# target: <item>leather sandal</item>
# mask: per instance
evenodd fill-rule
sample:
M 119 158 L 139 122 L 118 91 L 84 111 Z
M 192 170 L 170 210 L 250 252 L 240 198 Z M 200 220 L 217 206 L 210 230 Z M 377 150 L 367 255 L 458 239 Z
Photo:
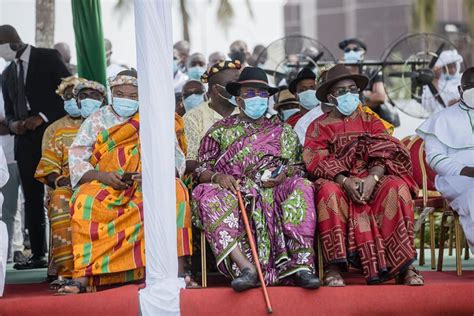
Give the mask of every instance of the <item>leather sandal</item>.
M 401 284 L 411 286 L 423 286 L 424 284 L 424 279 L 419 270 L 418 270 L 413 266 L 409 266 L 405 272 L 398 275 L 396 280 L 397 284 Z
M 324 285 L 331 287 L 345 287 L 346 285 L 344 280 L 339 272 L 331 270 L 326 270 L 324 273 Z
M 67 279 L 57 291 L 56 295 L 71 295 L 85 293 L 87 292 L 87 288 L 80 282 L 75 280 L 71 280 Z M 73 288 L 77 288 L 77 291 L 70 290 Z

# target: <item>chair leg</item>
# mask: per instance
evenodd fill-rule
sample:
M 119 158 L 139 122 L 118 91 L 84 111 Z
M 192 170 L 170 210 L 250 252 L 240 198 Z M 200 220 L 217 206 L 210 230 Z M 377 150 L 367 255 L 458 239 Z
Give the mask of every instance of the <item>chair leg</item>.
M 420 266 L 424 266 L 425 262 L 425 240 L 424 236 L 425 232 L 425 224 L 423 221 L 420 226 L 420 253 L 419 264 Z
M 462 234 L 459 220 L 459 216 L 456 214 L 454 214 L 454 223 L 455 237 L 456 267 L 457 275 L 460 276 L 462 275 L 462 261 L 461 257 L 462 245 Z
M 203 288 L 207 287 L 207 268 L 206 245 L 206 240 L 205 235 L 203 231 L 201 231 L 201 266 L 202 282 L 202 286 Z
M 446 219 L 447 215 L 443 213 L 441 221 L 440 230 L 439 252 L 438 259 L 438 264 L 437 271 L 441 272 L 442 271 L 443 263 L 444 248 L 445 238 L 445 227 Z
M 324 266 L 322 250 L 321 242 L 319 237 L 318 235 L 317 239 L 318 263 L 318 267 L 319 279 L 322 281 L 324 277 Z
M 454 222 L 451 222 L 449 227 L 449 231 L 448 244 L 449 248 L 448 255 L 451 256 L 452 256 L 453 252 L 453 245 L 454 240 L 453 236 L 454 236 L 453 230 L 454 232 L 453 226 L 454 228 Z
M 434 270 L 436 269 L 436 263 L 435 244 L 435 221 L 434 214 L 433 212 L 429 214 L 430 237 L 430 241 L 431 259 L 431 269 Z
M 470 256 L 470 250 L 469 245 L 466 238 L 465 238 L 464 239 L 465 247 L 465 251 L 464 258 L 465 260 L 469 260 Z M 465 233 L 464 235 L 463 233 L 464 237 L 465 237 Z

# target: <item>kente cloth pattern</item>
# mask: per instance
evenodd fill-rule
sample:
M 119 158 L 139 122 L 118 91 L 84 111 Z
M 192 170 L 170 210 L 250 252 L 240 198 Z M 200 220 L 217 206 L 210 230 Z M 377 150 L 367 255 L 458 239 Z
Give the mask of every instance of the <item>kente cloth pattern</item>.
M 58 187 L 57 189 L 49 188 L 47 201 L 48 209 L 48 216 L 50 220 L 52 238 L 51 239 L 51 259 L 54 263 L 57 270 L 57 275 L 68 278 L 72 277 L 73 264 L 73 260 L 71 240 L 70 213 L 70 207 L 69 203 L 72 195 L 72 190 L 67 187 Z M 47 185 L 47 177 L 52 174 L 57 174 L 64 177 L 69 177 L 68 158 L 68 151 L 79 129 L 82 119 L 73 119 L 67 116 L 60 120 L 62 122 L 56 126 L 52 135 L 48 138 L 48 142 L 43 151 L 42 157 L 39 163 L 34 177 L 39 181 Z
M 72 216 L 72 229 L 74 260 L 74 277 L 90 277 L 90 282 L 95 285 L 122 283 L 138 280 L 144 277 L 145 258 L 144 253 L 143 208 L 143 198 L 140 184 L 135 182 L 125 190 L 117 190 L 95 181 L 81 185 L 74 194 L 71 204 Z M 100 132 L 93 150 L 90 163 L 94 166 L 95 170 L 108 172 L 115 171 L 120 173 L 129 172 L 141 172 L 139 136 L 139 117 L 138 113 L 127 122 Z M 176 198 L 178 256 L 192 255 L 191 214 L 189 204 L 189 197 L 186 189 L 179 179 L 176 179 Z

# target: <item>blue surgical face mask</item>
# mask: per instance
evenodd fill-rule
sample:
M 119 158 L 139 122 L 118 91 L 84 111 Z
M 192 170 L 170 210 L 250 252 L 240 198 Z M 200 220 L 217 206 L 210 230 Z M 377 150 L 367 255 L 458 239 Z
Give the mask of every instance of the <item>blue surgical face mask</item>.
M 173 60 L 173 74 L 176 74 L 179 69 L 178 60 Z
M 194 80 L 200 80 L 200 79 L 202 75 L 205 71 L 205 68 L 199 66 L 195 66 L 195 67 L 188 68 L 188 75 L 189 79 Z
M 80 100 L 81 110 L 80 108 L 81 114 L 82 118 L 87 118 L 98 110 L 102 104 L 102 102 L 94 99 L 88 98 Z
M 81 110 L 78 108 L 76 100 L 73 97 L 72 99 L 66 100 L 64 102 L 64 108 L 67 113 L 72 117 L 79 117 L 81 114 Z
M 453 75 L 452 75 L 448 73 L 443 73 L 442 75 L 444 80 L 446 81 L 455 80 L 459 80 L 461 76 L 459 73 L 457 73 Z
M 282 121 L 286 122 L 287 120 L 295 114 L 299 112 L 300 110 L 296 108 L 292 109 L 282 110 L 281 113 L 281 117 Z
M 318 105 L 320 104 L 320 102 L 316 97 L 316 91 L 314 90 L 307 90 L 300 93 L 298 93 L 298 98 L 299 102 L 305 109 L 310 110 L 314 108 Z
M 236 103 L 236 98 L 235 96 L 231 96 L 228 100 L 230 103 L 236 107 L 238 106 L 237 101 Z
M 124 118 L 128 118 L 135 114 L 138 111 L 139 105 L 138 101 L 130 99 L 124 98 L 113 97 L 112 102 L 112 106 L 115 112 L 120 116 Z
M 199 105 L 204 102 L 204 94 L 192 94 L 184 99 L 183 102 L 186 112 L 188 112 Z
M 257 96 L 252 98 L 244 99 L 245 106 L 244 113 L 249 117 L 256 120 L 257 119 L 261 118 L 267 111 L 268 107 L 268 99 Z
M 345 52 L 344 55 L 344 61 L 350 63 L 355 63 L 363 60 L 362 59 L 363 52 L 362 50 L 356 51 L 350 50 L 349 52 Z
M 350 115 L 356 110 L 358 106 L 361 102 L 359 96 L 359 94 L 351 93 L 347 93 L 345 94 L 340 96 L 336 98 L 338 105 L 337 103 L 337 108 L 340 113 L 346 116 Z

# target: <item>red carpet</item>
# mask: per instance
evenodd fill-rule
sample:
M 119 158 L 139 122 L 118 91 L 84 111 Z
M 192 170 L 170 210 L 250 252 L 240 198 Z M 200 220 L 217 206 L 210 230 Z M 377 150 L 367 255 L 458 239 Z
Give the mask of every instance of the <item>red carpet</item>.
M 425 287 L 411 287 L 392 284 L 369 286 L 365 285 L 363 280 L 359 278 L 351 278 L 346 281 L 349 285 L 344 288 L 334 288 L 324 287 L 313 291 L 290 287 L 269 287 L 269 294 L 272 302 L 274 315 L 329 315 L 333 316 L 348 315 L 474 315 L 474 271 L 465 271 L 462 277 L 457 277 L 454 272 L 423 272 L 425 279 Z M 199 290 L 183 290 L 181 294 L 181 315 L 241 315 L 246 316 L 267 314 L 261 289 L 255 289 L 239 294 L 235 293 L 229 288 L 216 287 Z
M 324 287 L 318 290 L 312 291 L 291 287 L 270 287 L 269 291 L 275 315 L 329 315 L 333 316 L 350 315 L 474 315 L 474 271 L 465 271 L 462 277 L 457 277 L 454 272 L 424 272 L 426 286 L 420 287 L 410 287 L 391 284 L 372 286 L 367 286 L 361 278 L 347 278 L 348 287 L 343 288 L 332 288 Z M 139 305 L 136 284 L 89 294 L 58 296 L 47 290 L 47 284 L 33 284 L 29 285 L 7 285 L 4 298 L 0 298 L 0 316 L 43 315 L 84 315 L 89 316 L 98 315 L 103 316 L 114 315 L 138 315 Z M 181 315 L 265 315 L 265 307 L 261 290 L 255 289 L 242 293 L 235 293 L 228 287 L 218 286 L 205 289 L 185 290 L 181 291 Z M 220 283 L 219 279 L 213 283 Z
M 62 296 L 55 296 L 53 292 L 49 291 L 46 283 L 40 284 L 6 285 L 4 297 L 0 299 L 0 316 L 21 316 L 26 315 L 30 316 L 41 315 L 65 315 L 69 316 L 78 315 L 84 315 L 88 316 L 97 315 L 105 316 L 130 315 L 138 315 L 139 307 L 138 294 L 138 285 L 130 285 L 94 293 L 86 294 Z

